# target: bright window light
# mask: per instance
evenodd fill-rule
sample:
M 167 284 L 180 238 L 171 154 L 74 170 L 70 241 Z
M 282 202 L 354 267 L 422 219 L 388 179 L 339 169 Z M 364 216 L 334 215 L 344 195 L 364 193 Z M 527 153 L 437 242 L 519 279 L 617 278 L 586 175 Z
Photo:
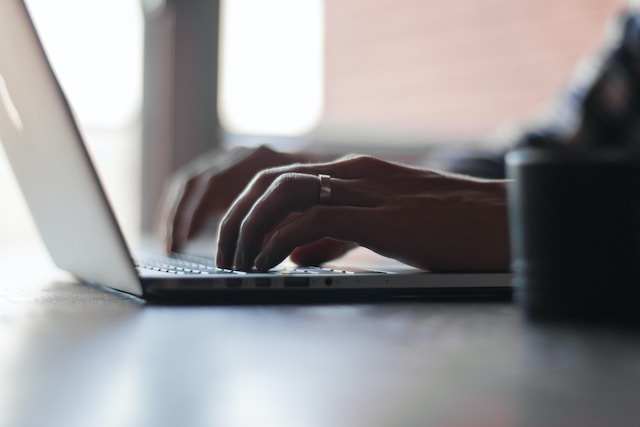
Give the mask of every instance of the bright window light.
M 84 128 L 112 128 L 124 126 L 138 119 L 142 98 L 142 81 L 143 19 L 139 2 L 130 0 L 56 0 L 27 0 L 28 5 L 46 50 L 65 90 Z
M 80 123 L 102 179 L 123 228 L 130 235 L 136 232 L 139 226 L 139 186 L 140 112 L 142 101 L 143 29 L 143 16 L 138 0 L 26 0 L 27 5 L 51 63 Z M 32 240 L 36 235 L 27 210 L 4 153 L 0 148 L 0 193 L 3 203 L 0 213 L 0 241 L 15 240 Z
M 324 18 L 323 0 L 222 0 L 221 5 L 221 49 L 219 110 L 223 126 L 232 133 L 289 136 L 299 135 L 310 131 L 320 119 L 323 106 L 323 70 Z

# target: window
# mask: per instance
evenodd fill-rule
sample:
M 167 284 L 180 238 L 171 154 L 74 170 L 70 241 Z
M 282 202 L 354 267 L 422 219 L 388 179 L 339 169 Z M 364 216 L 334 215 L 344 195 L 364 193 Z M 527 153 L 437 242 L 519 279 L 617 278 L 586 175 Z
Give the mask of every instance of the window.
M 48 0 L 28 0 L 27 4 L 53 67 L 76 113 L 103 182 L 111 198 L 122 226 L 129 233 L 137 232 L 139 219 L 138 188 L 140 137 L 139 127 L 142 90 L 142 15 L 138 2 L 129 0 L 61 0 L 53 2 Z M 0 186 L 2 190 L 3 208 L 0 212 L 0 239 L 23 239 L 27 236 L 35 236 L 28 211 L 24 205 L 3 150 L 0 150 Z
M 309 132 L 316 126 L 321 117 L 323 102 L 323 51 L 324 35 L 323 0 L 226 0 L 221 2 L 220 73 L 220 92 L 219 107 L 221 123 L 230 133 L 287 136 L 295 136 Z

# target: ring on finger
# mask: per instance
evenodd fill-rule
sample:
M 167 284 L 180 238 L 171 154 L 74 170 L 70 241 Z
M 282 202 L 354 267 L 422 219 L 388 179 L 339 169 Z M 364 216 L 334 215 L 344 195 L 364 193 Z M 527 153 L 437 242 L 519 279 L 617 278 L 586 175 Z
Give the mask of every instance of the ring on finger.
M 323 174 L 319 174 L 318 177 L 320 186 L 319 190 L 318 201 L 321 204 L 330 204 L 332 196 L 331 177 L 330 175 Z

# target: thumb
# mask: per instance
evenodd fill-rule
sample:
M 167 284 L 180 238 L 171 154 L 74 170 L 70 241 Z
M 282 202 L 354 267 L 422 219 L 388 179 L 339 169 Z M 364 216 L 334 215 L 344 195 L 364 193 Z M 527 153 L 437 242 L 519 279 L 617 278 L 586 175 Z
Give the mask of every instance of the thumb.
M 328 261 L 338 258 L 357 246 L 355 243 L 335 240 L 327 238 L 323 238 L 314 242 L 295 248 L 290 255 L 291 260 L 298 265 L 316 266 Z

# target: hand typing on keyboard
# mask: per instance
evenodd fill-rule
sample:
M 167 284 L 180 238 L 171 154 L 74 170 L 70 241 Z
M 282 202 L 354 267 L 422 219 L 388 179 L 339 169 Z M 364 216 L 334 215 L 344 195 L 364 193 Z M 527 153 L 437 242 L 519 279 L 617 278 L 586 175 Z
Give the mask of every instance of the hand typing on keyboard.
M 179 251 L 186 241 L 201 232 L 207 223 L 222 217 L 233 201 L 244 189 L 257 173 L 267 168 L 295 163 L 336 157 L 331 155 L 322 156 L 305 153 L 280 153 L 263 146 L 252 149 L 240 147 L 227 152 L 215 150 L 187 165 L 175 175 L 165 197 L 165 203 L 160 220 L 159 228 L 165 244 L 165 252 L 170 253 Z M 353 248 L 355 244 L 327 239 L 321 239 L 316 242 L 301 246 L 292 251 L 291 258 L 295 263 L 302 265 L 318 265 L 326 261 L 337 258 Z
M 268 271 L 289 255 L 295 263 L 316 265 L 339 256 L 357 245 L 365 246 L 381 254 L 420 268 L 434 270 L 507 270 L 508 264 L 505 182 L 481 180 L 393 163 L 367 156 L 352 156 L 328 162 L 312 163 L 295 163 L 302 157 L 289 156 L 261 148 L 246 154 L 226 169 L 216 162 L 214 166 L 189 178 L 169 210 L 167 240 L 169 250 L 177 247 L 200 229 L 204 221 L 224 206 L 215 190 L 228 190 L 222 200 L 233 200 L 220 225 L 216 265 L 228 269 Z M 252 180 L 240 191 L 234 178 L 247 182 L 247 171 L 258 171 Z M 270 164 L 281 165 L 286 163 L 290 165 L 260 168 Z M 235 199 L 228 196 L 237 192 Z
M 505 182 L 476 179 L 398 164 L 367 156 L 351 156 L 327 163 L 296 164 L 264 170 L 257 175 L 231 206 L 221 223 L 219 235 L 217 265 L 227 268 L 267 270 L 279 263 L 297 248 L 327 237 L 337 241 L 354 243 L 420 268 L 431 270 L 507 270 L 509 262 Z

